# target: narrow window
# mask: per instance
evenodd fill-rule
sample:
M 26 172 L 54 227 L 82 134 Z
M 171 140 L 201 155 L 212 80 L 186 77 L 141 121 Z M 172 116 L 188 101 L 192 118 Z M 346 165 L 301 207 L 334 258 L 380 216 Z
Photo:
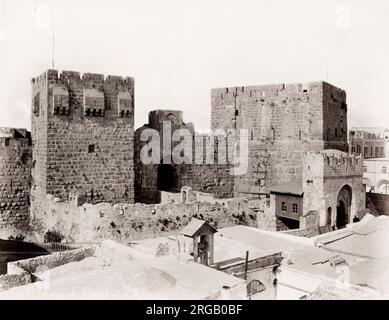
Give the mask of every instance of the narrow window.
M 235 116 L 238 116 L 239 114 L 239 110 L 235 110 Z
M 91 145 L 89 145 L 88 150 L 89 153 L 94 153 L 95 151 L 95 145 L 93 144 Z
M 10 144 L 10 138 L 5 138 L 5 146 L 9 146 Z
M 298 213 L 298 205 L 299 204 L 293 203 L 292 210 L 293 208 L 293 213 Z
M 286 212 L 287 211 L 287 207 L 286 202 L 282 202 L 282 204 L 281 208 L 283 212 Z
M 332 209 L 330 206 L 327 210 L 326 225 L 331 225 L 332 215 Z
M 299 135 L 298 133 L 299 141 L 303 140 L 302 139 L 302 132 L 303 131 L 299 130 Z

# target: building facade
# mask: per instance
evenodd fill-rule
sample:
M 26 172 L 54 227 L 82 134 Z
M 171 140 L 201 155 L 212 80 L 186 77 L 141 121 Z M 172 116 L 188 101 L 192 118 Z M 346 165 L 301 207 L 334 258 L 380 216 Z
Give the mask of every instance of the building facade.
M 372 158 L 384 158 L 386 154 L 387 139 L 385 139 L 385 136 L 380 133 L 371 132 L 354 129 L 349 130 L 349 139 L 350 149 L 351 153 L 356 154 L 362 154 L 365 159 Z
M 385 194 L 389 194 L 389 158 L 383 158 L 381 159 L 365 159 L 363 167 L 363 181 L 367 192 L 371 192 Z

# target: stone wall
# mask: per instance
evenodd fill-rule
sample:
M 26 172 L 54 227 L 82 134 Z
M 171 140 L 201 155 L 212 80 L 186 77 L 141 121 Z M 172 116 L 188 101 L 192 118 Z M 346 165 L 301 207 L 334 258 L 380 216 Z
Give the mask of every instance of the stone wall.
M 33 274 L 38 271 L 42 268 L 46 269 L 50 269 L 72 262 L 76 261 L 80 261 L 87 257 L 89 257 L 93 255 L 95 251 L 95 247 L 87 247 L 78 249 L 54 253 L 47 255 L 36 257 L 29 259 L 21 260 L 8 263 L 8 274 L 18 274 L 26 272 Z
M 151 205 L 143 204 L 114 204 L 102 203 L 94 205 L 86 204 L 79 206 L 73 203 L 62 202 L 48 195 L 46 200 L 49 209 L 33 221 L 36 233 L 43 237 L 44 233 L 50 230 L 60 231 L 65 237 L 65 242 L 90 243 L 96 243 L 105 238 L 127 243 L 132 240 L 144 239 L 171 234 L 177 234 L 193 218 L 204 219 L 217 228 L 241 224 L 256 227 L 256 216 L 250 207 L 249 201 L 245 199 L 226 199 L 221 203 L 198 202 L 186 203 L 175 203 Z
M 25 285 L 31 283 L 32 281 L 31 275 L 27 272 L 22 272 L 24 273 L 16 274 L 12 274 L 0 275 L 0 291 L 2 291 L 7 290 L 11 288 Z
M 55 70 L 49 70 L 42 75 L 32 80 L 32 129 L 34 162 L 32 196 L 32 214 L 37 215 L 44 211 L 46 194 L 50 194 L 63 200 L 76 197 L 80 202 L 97 203 L 102 201 L 115 203 L 119 202 L 130 203 L 134 201 L 134 165 L 133 161 L 134 103 L 134 79 L 111 76 L 105 77 L 99 74 L 84 74 L 80 76 L 79 72 L 64 71 L 60 74 Z
M 0 128 L 0 230 L 21 230 L 26 228 L 29 222 L 30 190 L 31 178 L 31 165 L 32 161 L 31 148 L 31 136 L 29 132 L 23 129 Z
M 179 192 L 182 187 L 187 185 L 198 191 L 215 194 L 218 198 L 228 198 L 233 196 L 233 177 L 230 173 L 230 166 L 228 162 L 220 163 L 218 156 L 218 142 L 220 138 L 209 135 L 199 134 L 195 133 L 193 124 L 183 122 L 182 112 L 174 110 L 156 110 L 149 113 L 149 122 L 135 131 L 135 198 L 136 202 L 147 203 L 159 203 L 161 199 L 160 191 L 164 191 Z M 155 130 L 156 134 L 160 137 L 160 146 L 157 163 L 145 164 L 141 161 L 141 150 L 147 145 L 148 141 L 141 141 L 142 132 L 148 129 Z M 191 153 L 185 156 L 188 163 L 177 164 L 172 157 L 172 150 L 182 142 L 172 139 L 174 132 L 179 129 L 185 129 L 189 131 L 191 135 L 190 141 L 185 141 L 186 145 L 190 147 Z M 211 156 L 213 159 L 213 164 L 207 164 L 207 155 L 206 144 L 210 139 L 214 139 L 214 150 Z M 164 140 L 167 136 L 171 147 L 164 151 Z M 169 131 L 163 133 L 163 123 L 169 122 L 170 126 Z M 166 180 L 170 180 L 167 185 L 163 185 Z M 197 154 L 196 150 L 201 150 L 201 154 Z M 166 163 L 167 158 L 171 163 Z M 198 149 L 197 144 L 201 147 Z

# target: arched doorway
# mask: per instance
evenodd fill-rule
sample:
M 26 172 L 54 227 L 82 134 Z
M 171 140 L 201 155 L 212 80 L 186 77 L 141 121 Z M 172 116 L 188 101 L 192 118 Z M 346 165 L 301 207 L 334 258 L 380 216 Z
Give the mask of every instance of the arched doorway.
M 352 194 L 352 190 L 350 186 L 346 185 L 342 187 L 342 188 L 339 192 L 337 200 L 337 208 L 336 223 L 336 227 L 339 229 L 344 228 L 349 222 L 350 212 L 351 208 Z
M 247 294 L 250 300 L 255 297 L 255 295 L 262 292 L 266 290 L 266 289 L 264 285 L 261 281 L 254 279 L 247 284 Z
M 173 165 L 167 164 L 160 164 L 159 166 L 158 164 L 157 181 L 157 189 L 161 191 L 176 191 L 177 189 L 177 179 L 176 170 Z

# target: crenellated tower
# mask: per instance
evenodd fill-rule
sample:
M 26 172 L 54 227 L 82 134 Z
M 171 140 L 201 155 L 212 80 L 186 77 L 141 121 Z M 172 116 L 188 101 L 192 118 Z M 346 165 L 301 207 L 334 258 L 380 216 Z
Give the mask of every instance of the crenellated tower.
M 76 198 L 79 203 L 119 202 L 132 203 L 134 198 L 134 79 L 129 77 L 107 76 L 89 73 L 80 74 L 79 72 L 49 70 L 32 80 L 32 129 L 34 164 L 33 162 L 32 211 L 34 215 L 43 213 L 45 209 L 45 199 L 48 194 L 65 201 Z

